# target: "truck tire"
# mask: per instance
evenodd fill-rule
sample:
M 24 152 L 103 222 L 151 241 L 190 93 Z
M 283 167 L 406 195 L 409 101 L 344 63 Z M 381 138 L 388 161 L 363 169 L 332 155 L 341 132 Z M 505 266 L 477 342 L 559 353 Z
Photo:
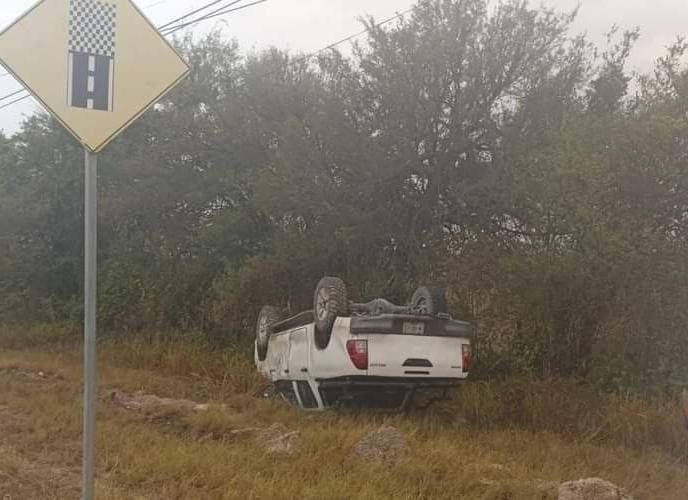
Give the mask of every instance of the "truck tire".
M 315 344 L 320 349 L 325 349 L 329 343 L 334 323 L 338 316 L 346 316 L 348 313 L 348 301 L 346 287 L 344 283 L 341 279 L 333 277 L 325 277 L 320 280 L 315 290 L 314 297 L 314 308 L 313 306 L 315 329 Z
M 446 314 L 447 312 L 447 303 L 444 289 L 423 286 L 416 289 L 412 296 L 410 305 L 413 310 L 421 314 L 429 315 Z
M 270 326 L 280 320 L 280 314 L 279 309 L 273 306 L 263 306 L 259 312 L 256 328 L 256 350 L 259 361 L 264 361 L 267 355 L 268 345 L 271 332 Z

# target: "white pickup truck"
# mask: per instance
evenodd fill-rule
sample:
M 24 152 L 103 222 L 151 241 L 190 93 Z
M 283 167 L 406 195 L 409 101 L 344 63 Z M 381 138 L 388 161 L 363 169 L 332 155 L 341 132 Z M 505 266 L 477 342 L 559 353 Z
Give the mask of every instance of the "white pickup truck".
M 282 320 L 278 307 L 263 306 L 257 322 L 255 349 L 256 368 L 273 382 L 274 394 L 284 397 L 309 410 L 322 410 L 328 407 L 358 405 L 385 408 L 409 408 L 418 392 L 441 393 L 441 397 L 431 397 L 429 401 L 446 397 L 446 390 L 467 378 L 470 367 L 472 327 L 469 323 L 451 319 L 447 313 L 444 292 L 423 286 L 415 292 L 408 306 L 397 306 L 384 299 L 376 299 L 367 303 L 349 303 L 344 283 L 339 278 L 325 277 L 319 283 L 315 292 L 313 309 Z

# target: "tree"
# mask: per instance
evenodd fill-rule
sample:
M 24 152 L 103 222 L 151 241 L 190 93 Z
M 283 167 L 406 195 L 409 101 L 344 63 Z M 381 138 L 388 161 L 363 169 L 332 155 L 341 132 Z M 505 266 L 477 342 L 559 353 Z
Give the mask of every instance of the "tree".
M 273 49 L 247 56 L 218 35 L 176 41 L 192 67 L 192 75 L 110 146 L 100 161 L 100 320 L 107 330 L 197 329 L 221 339 L 250 332 L 259 308 L 267 303 L 295 311 L 309 307 L 314 285 L 323 274 L 344 277 L 354 299 L 381 296 L 403 302 L 418 284 L 446 284 L 454 314 L 476 322 L 483 373 L 493 376 L 527 372 L 543 377 L 576 376 L 617 390 L 664 389 L 675 379 L 688 378 L 688 340 L 683 330 L 688 276 L 686 246 L 688 203 L 686 187 L 688 72 L 679 64 L 688 44 L 679 39 L 659 61 L 655 73 L 637 78 L 637 96 L 629 96 L 632 78 L 624 68 L 639 32 L 612 29 L 607 45 L 600 49 L 570 32 L 574 15 L 511 0 L 489 6 L 485 0 L 432 0 L 419 3 L 411 14 L 383 27 L 365 18 L 368 35 L 348 58 L 334 49 L 311 59 Z M 34 116 L 12 138 L 0 137 L 0 320 L 79 318 L 82 275 L 82 150 L 50 117 Z

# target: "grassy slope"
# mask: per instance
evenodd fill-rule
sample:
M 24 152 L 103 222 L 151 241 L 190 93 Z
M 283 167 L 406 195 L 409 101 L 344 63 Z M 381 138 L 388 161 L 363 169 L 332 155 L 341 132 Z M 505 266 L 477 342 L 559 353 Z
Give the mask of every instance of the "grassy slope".
M 100 401 L 98 439 L 100 498 L 208 499 L 219 498 L 410 498 L 527 499 L 556 498 L 556 489 L 541 484 L 598 475 L 619 484 L 641 499 L 686 499 L 688 494 L 687 434 L 681 427 L 679 409 L 625 400 L 604 406 L 578 395 L 562 397 L 565 387 L 535 385 L 532 391 L 476 386 L 452 403 L 410 416 L 342 413 L 306 414 L 281 403 L 255 398 L 263 383 L 246 360 L 236 354 L 211 354 L 199 345 L 162 343 L 152 347 L 147 341 L 131 341 L 100 346 L 100 381 L 103 387 L 145 391 L 164 396 L 221 401 L 228 404 L 228 411 L 150 421 Z M 10 493 L 10 498 L 76 498 L 78 494 L 81 416 L 80 357 L 68 348 L 50 352 L 36 346 L 28 351 L 0 350 L 0 496 Z M 202 439 L 212 431 L 216 436 L 237 428 L 268 424 L 278 421 L 302 433 L 303 448 L 292 458 L 268 455 L 251 443 Z M 383 423 L 397 426 L 409 437 L 411 452 L 393 465 L 367 465 L 352 457 L 350 451 L 359 438 Z M 578 426 L 586 406 L 591 416 Z M 50 375 L 44 378 L 31 375 L 40 370 Z M 460 413 L 469 419 L 469 424 L 456 416 Z M 507 423 L 512 410 L 513 423 Z

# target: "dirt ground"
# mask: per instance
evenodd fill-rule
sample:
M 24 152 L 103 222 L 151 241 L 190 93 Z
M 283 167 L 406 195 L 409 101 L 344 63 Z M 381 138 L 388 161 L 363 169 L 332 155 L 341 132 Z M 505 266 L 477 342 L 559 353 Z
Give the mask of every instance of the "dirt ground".
M 8 405 L 0 403 L 0 500 L 63 500 L 80 498 L 81 486 L 81 468 L 76 456 L 68 465 L 64 465 L 64 455 L 54 453 L 55 449 L 51 446 L 27 446 L 27 434 L 33 431 L 32 416 L 12 408 Z M 38 388 L 44 390 L 52 386 L 67 385 L 63 377 L 46 375 L 42 372 L 13 368 L 0 368 L 0 387 L 12 387 L 19 390 L 24 397 L 29 397 L 32 391 Z M 99 485 L 98 498 L 123 498 L 128 497 L 106 480 L 103 485 Z M 8 395 L 0 392 L 0 402 Z

